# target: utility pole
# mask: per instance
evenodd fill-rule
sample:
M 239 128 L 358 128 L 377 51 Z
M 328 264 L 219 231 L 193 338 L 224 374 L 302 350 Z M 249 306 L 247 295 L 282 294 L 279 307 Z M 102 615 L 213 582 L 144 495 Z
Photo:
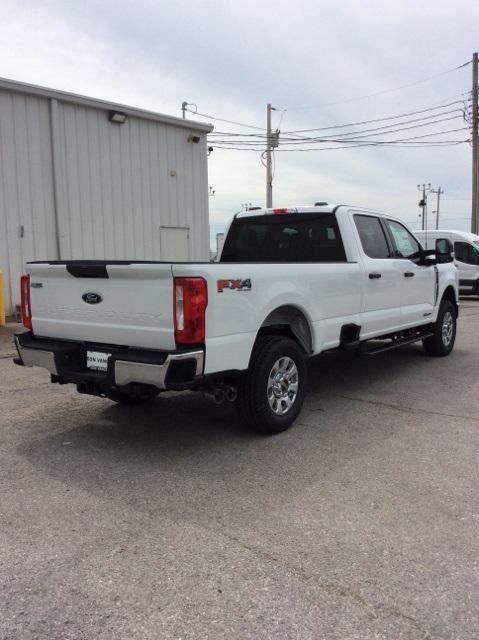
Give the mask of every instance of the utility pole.
M 269 104 L 267 106 L 267 125 L 266 148 L 265 154 L 266 156 L 266 207 L 271 209 L 273 205 L 272 184 L 273 180 L 272 167 L 272 155 L 273 149 L 278 147 L 279 143 L 279 136 L 280 132 L 277 128 L 273 134 L 271 127 L 271 112 L 277 110 Z
M 266 208 L 272 208 L 272 143 L 271 120 L 271 115 L 272 107 L 269 102 L 267 105 L 267 126 L 266 149 Z
M 472 119 L 472 199 L 471 232 L 477 234 L 479 227 L 479 151 L 478 128 L 478 53 L 474 52 L 472 62 Z
M 182 118 L 185 119 L 186 119 L 186 110 L 188 103 L 185 101 L 183 101 L 182 104 Z
M 421 187 L 418 183 L 417 187 L 419 191 L 422 191 L 422 197 L 418 204 L 422 209 L 422 230 L 427 230 L 427 194 L 431 189 L 431 184 L 426 185 L 424 182 Z
M 431 193 L 436 193 L 437 195 L 436 217 L 436 230 L 440 229 L 439 228 L 439 224 L 440 204 L 440 197 L 443 193 L 444 195 L 444 190 L 442 190 L 440 186 L 438 189 L 431 189 Z

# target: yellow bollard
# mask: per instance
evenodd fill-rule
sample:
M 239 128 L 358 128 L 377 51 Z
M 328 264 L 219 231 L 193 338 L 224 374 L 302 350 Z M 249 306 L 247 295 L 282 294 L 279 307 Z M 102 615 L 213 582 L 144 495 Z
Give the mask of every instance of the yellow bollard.
M 4 284 L 4 280 L 3 273 L 0 269 L 0 326 L 5 326 L 6 322 L 5 313 L 5 307 Z

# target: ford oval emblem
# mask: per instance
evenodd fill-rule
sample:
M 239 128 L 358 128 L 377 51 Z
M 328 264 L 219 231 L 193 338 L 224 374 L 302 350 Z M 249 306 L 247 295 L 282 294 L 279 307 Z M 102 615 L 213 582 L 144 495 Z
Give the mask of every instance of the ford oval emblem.
M 83 301 L 89 304 L 96 304 L 101 303 L 103 299 L 101 295 L 97 293 L 93 292 L 88 292 L 82 295 L 82 297 Z

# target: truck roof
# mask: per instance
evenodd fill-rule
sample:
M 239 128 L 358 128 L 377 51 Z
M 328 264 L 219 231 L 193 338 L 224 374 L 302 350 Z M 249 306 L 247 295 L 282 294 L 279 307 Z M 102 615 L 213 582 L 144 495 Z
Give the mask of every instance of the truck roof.
M 450 234 L 454 234 L 463 238 L 471 241 L 475 241 L 479 240 L 479 235 L 467 231 L 454 229 L 440 229 L 438 230 L 432 229 L 427 231 L 423 230 L 417 230 L 413 232 L 416 234 L 427 234 L 428 236 L 433 235 Z
M 235 218 L 241 218 L 254 216 L 269 215 L 292 213 L 329 213 L 335 210 L 339 205 L 334 205 L 326 204 L 328 205 L 314 206 L 277 207 L 271 208 L 255 208 L 240 212 L 235 215 Z
M 364 213 L 369 213 L 379 215 L 386 215 L 390 218 L 402 222 L 399 218 L 390 214 L 386 211 L 375 210 L 360 206 L 345 204 L 322 204 L 319 206 L 310 206 L 306 205 L 302 206 L 266 208 L 254 208 L 249 210 L 238 212 L 234 217 L 235 219 L 240 218 L 244 218 L 256 216 L 281 214 L 294 213 L 302 214 L 303 213 L 334 213 L 340 208 L 357 210 Z

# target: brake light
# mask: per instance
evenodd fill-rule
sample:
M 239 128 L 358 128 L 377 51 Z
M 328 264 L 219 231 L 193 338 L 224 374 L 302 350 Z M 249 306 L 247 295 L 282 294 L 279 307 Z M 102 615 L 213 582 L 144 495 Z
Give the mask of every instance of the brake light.
M 273 214 L 278 215 L 286 214 L 297 213 L 297 208 L 277 208 L 272 210 Z
M 32 330 L 32 316 L 31 312 L 30 289 L 30 275 L 21 275 L 21 313 L 23 325 L 28 329 Z
M 195 344 L 204 342 L 205 338 L 205 312 L 207 305 L 207 285 L 205 280 L 200 277 L 179 277 L 174 279 L 174 316 L 175 340 L 177 344 Z

